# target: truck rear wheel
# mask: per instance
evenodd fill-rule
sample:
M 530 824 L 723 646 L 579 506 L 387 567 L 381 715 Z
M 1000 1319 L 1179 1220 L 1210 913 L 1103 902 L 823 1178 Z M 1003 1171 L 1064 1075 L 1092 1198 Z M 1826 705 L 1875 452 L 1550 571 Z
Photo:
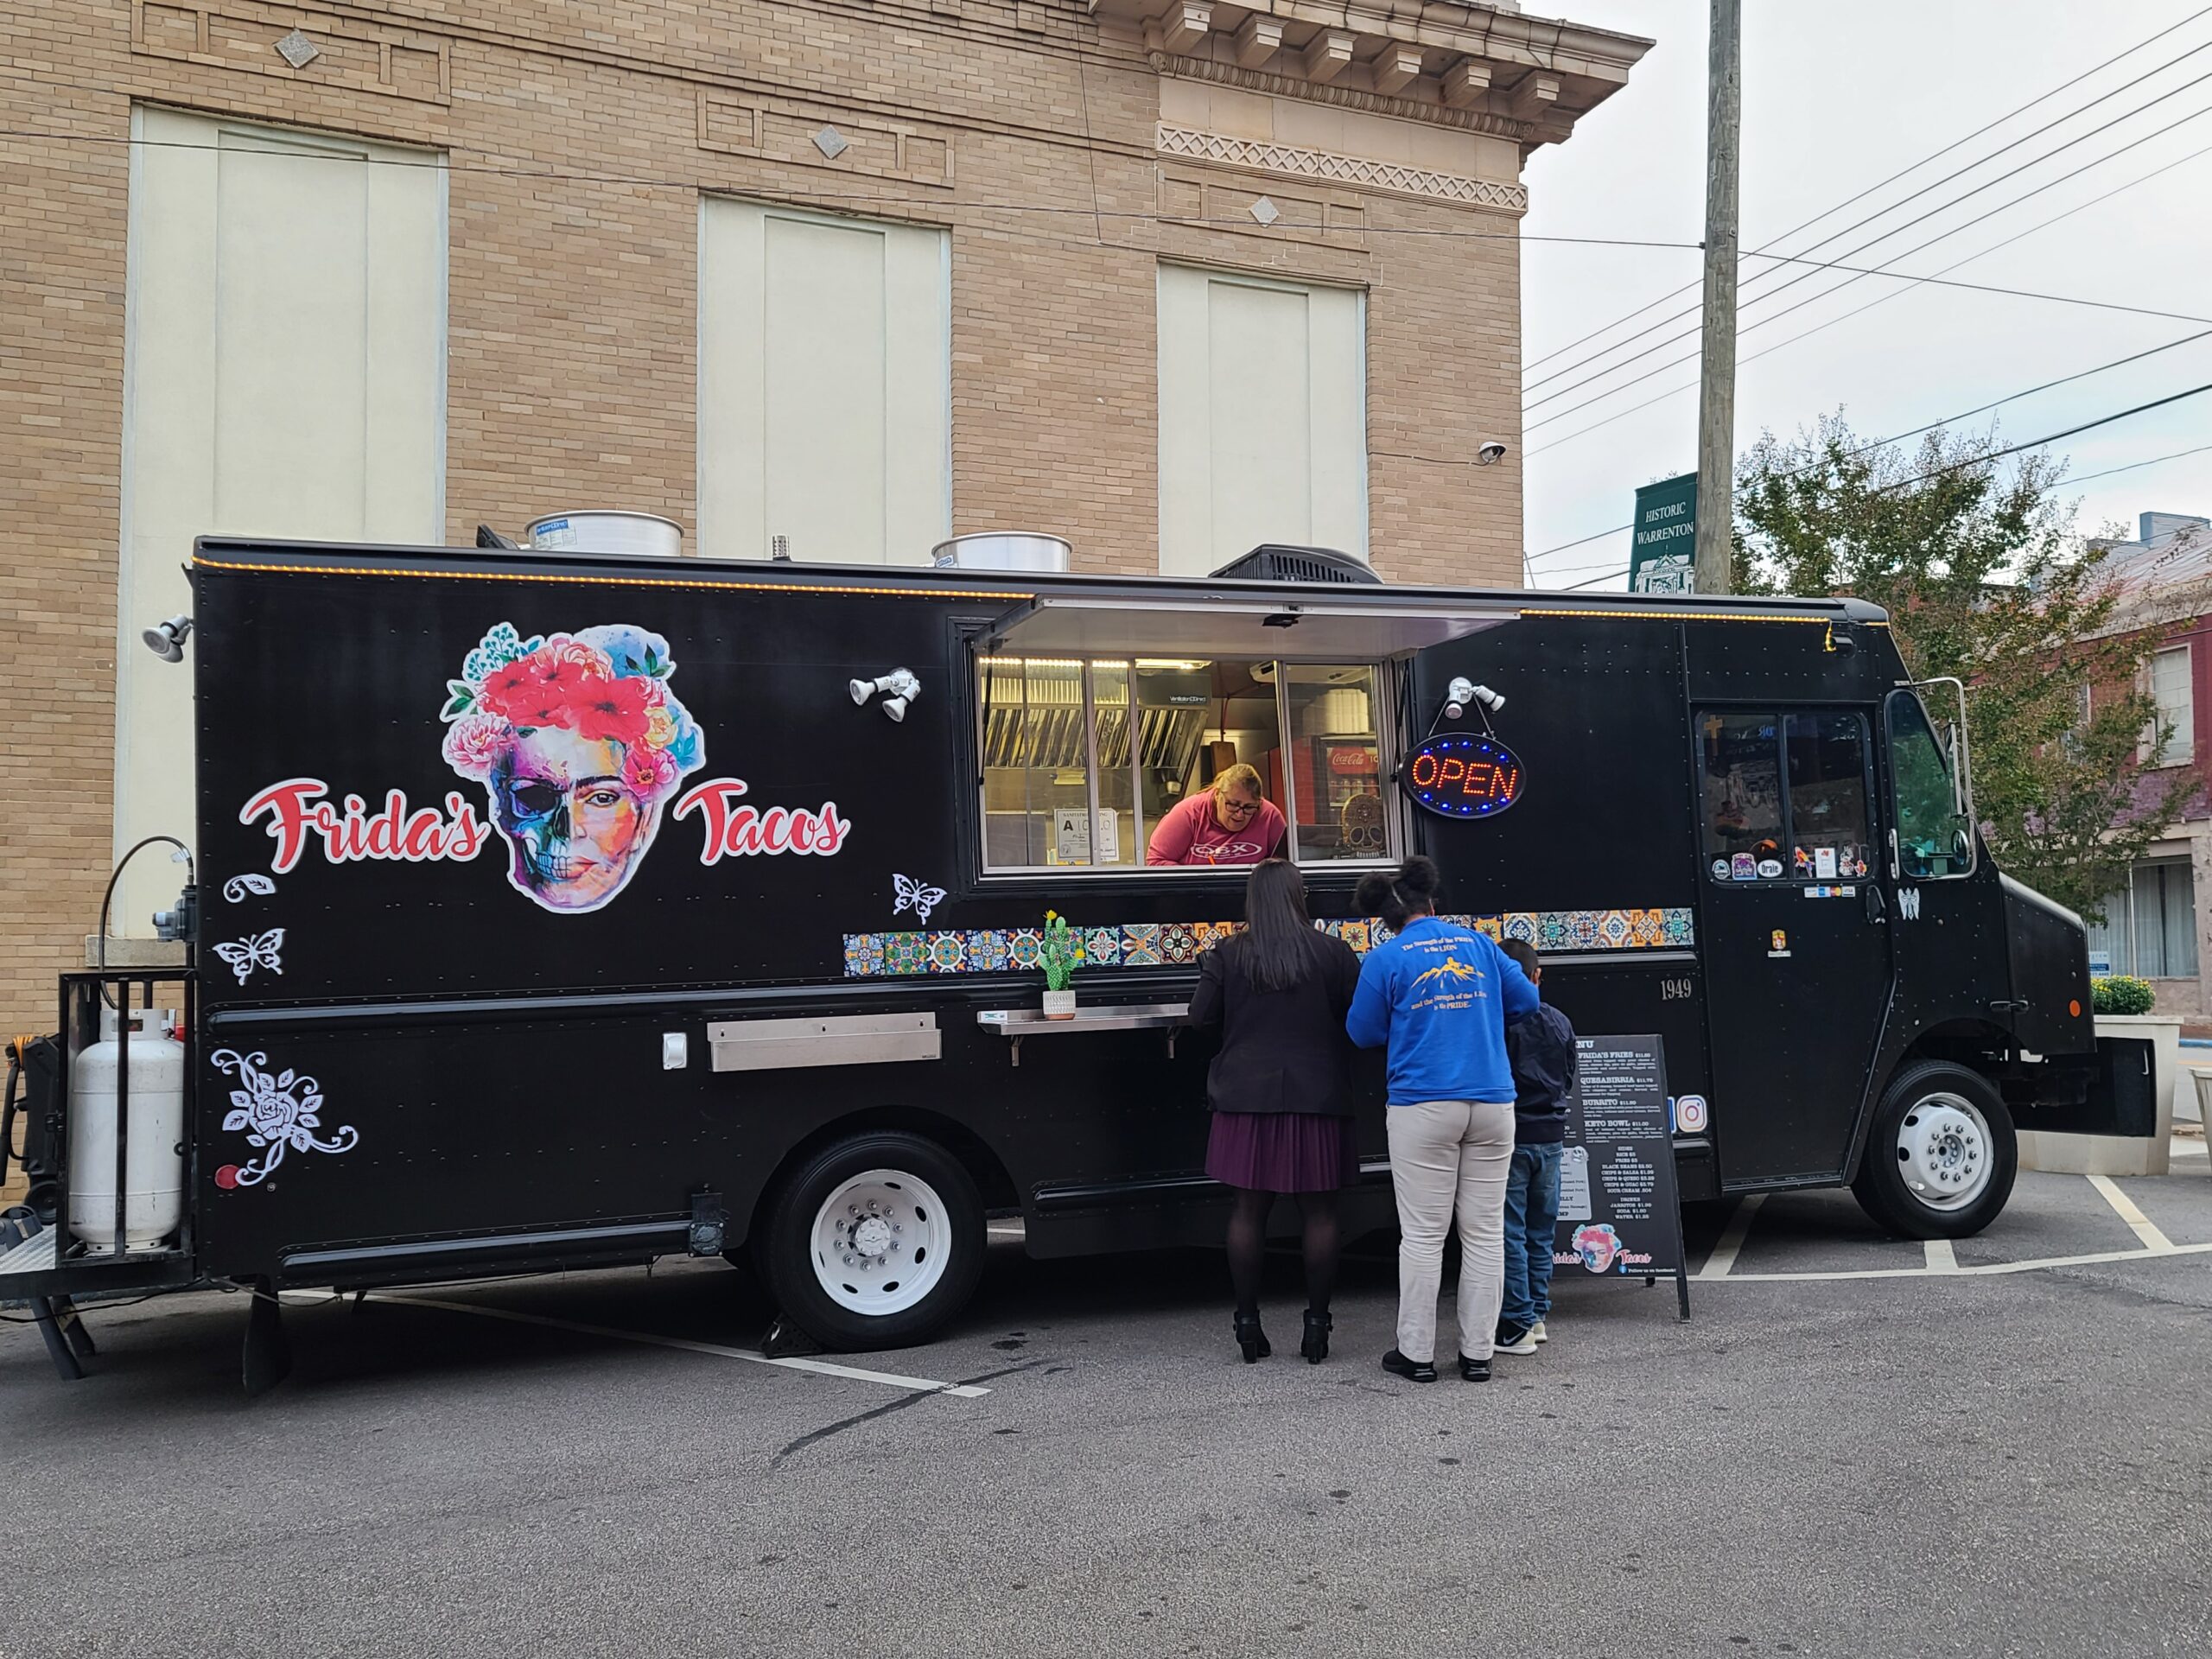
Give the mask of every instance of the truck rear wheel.
M 936 1144 L 912 1134 L 885 1131 L 856 1135 L 834 1143 L 807 1159 L 782 1187 L 772 1206 L 760 1254 L 765 1277 L 784 1313 L 827 1348 L 844 1351 L 884 1349 L 923 1341 L 943 1327 L 968 1302 L 980 1275 L 985 1246 L 984 1217 L 974 1182 L 958 1160 Z
M 1972 1070 L 1948 1062 L 1925 1061 L 1906 1065 L 1893 1080 L 1876 1111 L 1853 1192 L 1863 1209 L 1879 1224 L 1908 1238 L 1957 1238 L 1976 1234 L 1997 1217 L 2007 1202 L 2017 1173 L 2018 1149 L 2013 1123 L 1996 1089 Z

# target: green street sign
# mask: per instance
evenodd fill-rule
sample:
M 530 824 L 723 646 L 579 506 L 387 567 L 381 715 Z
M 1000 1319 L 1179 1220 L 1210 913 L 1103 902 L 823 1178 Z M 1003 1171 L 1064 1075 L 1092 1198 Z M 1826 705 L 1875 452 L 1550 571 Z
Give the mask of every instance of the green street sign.
M 1655 482 L 1636 491 L 1629 591 L 1647 593 L 1687 593 L 1694 591 L 1694 560 L 1697 475 L 1691 474 Z

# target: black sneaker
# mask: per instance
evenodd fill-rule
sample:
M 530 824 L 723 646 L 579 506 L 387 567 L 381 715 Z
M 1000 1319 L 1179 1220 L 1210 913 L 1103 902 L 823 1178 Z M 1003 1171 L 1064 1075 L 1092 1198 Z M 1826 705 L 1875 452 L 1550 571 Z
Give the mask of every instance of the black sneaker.
M 1409 1359 L 1394 1348 L 1383 1356 L 1381 1363 L 1383 1370 L 1417 1382 L 1427 1383 L 1438 1380 L 1439 1374 L 1433 1362 L 1417 1362 Z
M 1493 1379 L 1491 1362 L 1487 1359 L 1473 1359 L 1461 1353 L 1459 1362 L 1460 1373 L 1464 1381 L 1473 1382 L 1486 1382 Z
M 1533 1333 L 1533 1327 L 1516 1322 L 1501 1321 L 1495 1332 L 1494 1349 L 1495 1352 L 1523 1356 L 1535 1354 L 1537 1351 L 1537 1342 Z

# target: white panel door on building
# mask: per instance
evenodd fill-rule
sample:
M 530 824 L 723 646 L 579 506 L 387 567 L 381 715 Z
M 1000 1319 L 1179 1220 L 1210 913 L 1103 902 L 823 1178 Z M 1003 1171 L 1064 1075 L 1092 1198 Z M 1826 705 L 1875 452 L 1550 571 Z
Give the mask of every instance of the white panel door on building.
M 1363 296 L 1360 290 L 1284 283 L 1165 264 L 1160 268 L 1158 301 L 1160 491 L 1160 569 L 1166 575 L 1204 575 L 1262 543 L 1325 545 L 1365 556 L 1368 548 Z
M 190 666 L 163 664 L 138 642 L 142 629 L 191 605 L 181 567 L 201 533 L 436 544 L 443 539 L 446 234 L 446 171 L 438 155 L 143 107 L 136 111 L 129 221 L 125 420 L 118 680 L 117 850 L 156 831 L 192 839 Z M 172 898 L 177 881 L 168 873 L 141 877 L 117 906 L 118 921 L 142 932 L 148 903 Z
M 711 198 L 702 204 L 699 343 L 699 532 L 702 549 L 713 556 L 768 557 L 779 536 L 794 559 L 845 563 L 927 563 L 933 545 L 950 533 L 950 366 L 948 245 L 943 231 L 810 214 Z

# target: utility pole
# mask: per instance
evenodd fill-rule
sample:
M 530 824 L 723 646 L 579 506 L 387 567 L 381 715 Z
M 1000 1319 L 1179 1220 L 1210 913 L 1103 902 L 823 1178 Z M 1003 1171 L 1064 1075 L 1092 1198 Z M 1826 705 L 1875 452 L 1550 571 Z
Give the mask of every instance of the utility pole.
M 1738 249 L 1738 136 L 1740 112 L 1740 0 L 1711 0 L 1708 84 L 1708 145 L 1703 278 L 1703 309 L 1694 583 L 1699 593 L 1727 594 L 1732 588 L 1732 484 Z

